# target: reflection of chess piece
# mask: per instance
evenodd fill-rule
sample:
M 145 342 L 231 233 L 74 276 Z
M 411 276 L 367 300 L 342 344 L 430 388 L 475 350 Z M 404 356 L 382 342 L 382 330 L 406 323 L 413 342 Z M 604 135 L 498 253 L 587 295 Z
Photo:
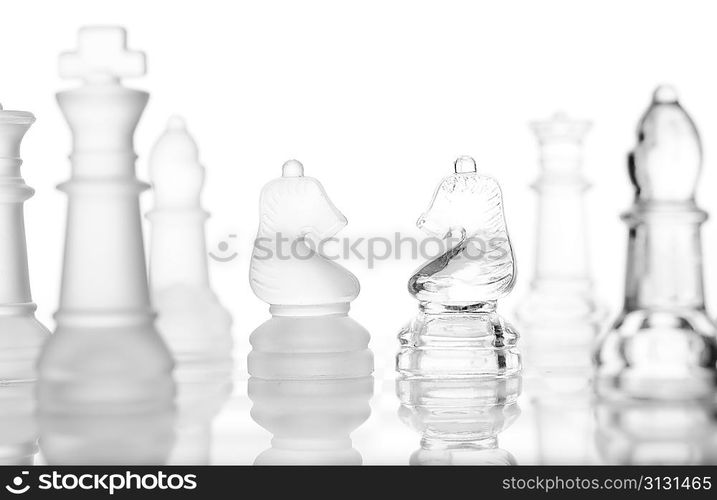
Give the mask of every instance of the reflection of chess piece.
M 273 434 L 272 447 L 257 457 L 255 464 L 361 464 L 361 455 L 352 446 L 350 434 L 370 416 L 369 402 L 373 392 L 373 361 L 371 352 L 368 348 L 369 333 L 352 319 L 344 315 L 325 315 L 312 317 L 275 317 L 258 327 L 251 335 L 252 350 L 248 360 L 250 377 L 248 391 L 253 404 L 251 415 L 255 421 Z
M 38 394 L 40 441 L 43 456 L 51 464 L 130 464 L 134 465 L 167 463 L 174 439 L 174 389 L 169 374 L 159 375 L 159 380 L 145 380 L 145 385 L 141 389 L 134 380 L 113 379 L 109 382 L 101 366 L 95 364 L 93 373 L 88 369 L 83 371 L 86 381 L 75 379 L 69 384 L 40 384 Z
M 521 377 L 516 375 L 505 378 L 479 377 L 453 377 L 423 378 L 401 377 L 397 383 L 397 391 L 401 404 L 400 414 L 405 423 L 422 434 L 421 449 L 413 453 L 409 462 L 413 465 L 515 465 L 515 459 L 510 453 L 498 447 L 498 434 L 508 428 L 521 413 L 516 401 L 521 389 Z
M 34 313 L 36 307 L 32 300 L 30 291 L 23 211 L 23 203 L 35 193 L 24 181 L 21 175 L 20 145 L 23 137 L 36 118 L 29 112 L 4 110 L 0 105 L 0 236 L 0 309 L 0 380 L 5 382 L 35 379 L 35 365 L 41 346 L 49 334 L 48 330 L 36 320 Z
M 153 303 L 158 313 L 157 327 L 168 345 L 180 369 L 185 371 L 193 364 L 199 364 L 201 373 L 211 366 L 218 371 L 230 370 L 232 344 L 230 315 L 220 304 L 210 286 L 208 272 L 204 224 L 208 214 L 200 206 L 200 195 L 204 179 L 204 169 L 199 162 L 197 145 L 187 131 L 181 118 L 175 117 L 169 120 L 167 129 L 154 146 L 150 159 L 150 172 L 156 204 L 148 216 L 152 223 L 150 279 Z
M 638 125 L 638 142 L 629 157 L 629 172 L 637 194 L 633 206 L 623 217 L 629 227 L 628 254 L 624 309 L 610 330 L 601 337 L 596 356 L 598 366 L 597 387 L 602 394 L 614 392 L 630 396 L 666 399 L 712 397 L 717 376 L 717 345 L 715 341 L 715 325 L 705 312 L 703 293 L 702 260 L 700 227 L 708 215 L 695 204 L 695 192 L 702 164 L 701 144 L 695 125 L 678 102 L 674 90 L 668 87 L 660 87 L 654 92 L 653 101 Z
M 316 179 L 304 176 L 303 166 L 298 161 L 290 160 L 283 165 L 282 177 L 267 184 L 262 191 L 260 203 L 260 224 L 251 261 L 250 283 L 255 295 L 271 305 L 271 314 L 289 316 L 331 314 L 348 311 L 350 302 L 359 294 L 359 281 L 347 270 L 322 255 L 319 249 L 321 242 L 333 236 L 348 222 L 330 200 L 322 186 Z
M 185 377 L 180 363 L 174 377 L 177 379 L 177 393 L 175 401 L 177 414 L 176 439 L 168 463 L 172 465 L 208 465 L 211 461 L 212 422 L 230 396 L 232 391 L 231 370 L 227 370 L 223 375 L 219 374 L 216 367 L 212 365 L 202 366 L 194 364 L 190 368 L 190 375 Z
M 515 264 L 504 218 L 501 191 L 495 179 L 477 173 L 474 159 L 462 156 L 455 162 L 455 173 L 443 179 L 434 196 L 430 206 L 418 221 L 418 226 L 430 234 L 444 240 L 448 247 L 442 255 L 422 266 L 409 280 L 409 290 L 420 302 L 420 315 L 399 333 L 401 348 L 397 361 L 399 372 L 422 374 L 439 371 L 446 360 L 450 360 L 452 375 L 510 375 L 520 371 L 521 364 L 516 345 L 519 334 L 496 312 L 497 300 L 512 290 L 515 277 Z
M 35 385 L 31 383 L 18 383 L 0 386 L 0 465 L 32 465 L 37 451 L 37 437 L 38 433 L 35 415 Z
M 134 404 L 145 395 L 166 392 L 171 385 L 171 356 L 156 330 L 148 293 L 138 196 L 146 186 L 135 178 L 133 132 L 149 97 L 146 92 L 126 88 L 120 84 L 120 77 L 142 75 L 145 68 L 144 54 L 126 50 L 125 31 L 117 27 L 92 27 L 80 29 L 78 52 L 63 54 L 60 59 L 60 72 L 63 77 L 84 79 L 85 86 L 58 93 L 58 102 L 73 132 L 72 178 L 61 187 L 68 195 L 68 214 L 60 306 L 56 315 L 57 331 L 47 342 L 39 360 L 40 391 L 50 398 L 63 398 L 63 405 L 76 398 L 79 404 L 101 400 L 110 403 L 126 400 Z M 150 384 L 160 384 L 151 391 Z
M 593 463 L 592 429 L 593 425 L 591 381 L 588 374 L 580 375 L 568 365 L 567 369 L 554 368 L 541 374 L 536 380 L 526 380 L 526 392 L 531 395 L 532 413 L 535 419 L 539 455 L 538 463 L 542 465 L 585 465 Z M 571 355 L 569 350 L 564 357 L 568 359 Z
M 550 357 L 566 348 L 581 351 L 568 362 L 589 368 L 591 360 L 591 348 L 604 315 L 604 308 L 596 302 L 589 263 L 584 197 L 589 185 L 582 174 L 582 148 L 583 140 L 590 127 L 590 122 L 573 120 L 559 113 L 548 120 L 531 123 L 531 127 L 537 136 L 541 151 L 541 175 L 533 185 L 538 194 L 537 239 L 534 276 L 527 296 L 521 303 L 516 312 L 527 343 L 526 355 L 530 357 L 530 366 L 551 364 Z
M 620 402 L 600 400 L 596 407 L 597 432 L 595 438 L 603 462 L 619 465 L 717 465 L 717 407 L 714 402 L 692 401 L 688 402 L 648 401 L 640 401 Z

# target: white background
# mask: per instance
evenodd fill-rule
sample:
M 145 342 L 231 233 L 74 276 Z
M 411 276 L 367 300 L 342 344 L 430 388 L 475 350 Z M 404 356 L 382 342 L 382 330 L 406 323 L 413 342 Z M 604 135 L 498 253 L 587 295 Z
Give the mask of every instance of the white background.
M 350 223 L 343 236 L 390 235 L 397 231 L 420 238 L 414 223 L 457 155 L 474 155 L 481 170 L 495 176 L 503 186 L 507 216 L 520 270 L 518 287 L 500 306 L 506 318 L 527 287 L 532 271 L 535 198 L 528 185 L 537 176 L 537 147 L 526 123 L 560 110 L 595 123 L 586 143 L 586 176 L 595 183 L 589 196 L 592 254 L 598 290 L 614 311 L 621 303 L 626 230 L 617 216 L 632 201 L 624 156 L 635 141 L 634 129 L 656 83 L 673 82 L 702 133 L 706 159 L 698 200 L 709 212 L 716 209 L 717 92 L 715 12 L 708 1 L 505 1 L 501 2 L 421 1 L 171 1 L 26 0 L 4 3 L 3 14 L 0 100 L 7 109 L 30 110 L 38 116 L 23 145 L 24 177 L 38 192 L 25 206 L 32 285 L 40 319 L 50 327 L 58 299 L 66 198 L 53 187 L 69 176 L 70 133 L 55 103 L 54 92 L 78 84 L 57 78 L 57 53 L 76 47 L 76 29 L 85 24 L 122 24 L 129 30 L 129 47 L 148 53 L 148 75 L 125 83 L 152 92 L 149 105 L 137 131 L 138 175 L 146 180 L 148 151 L 171 113 L 183 114 L 198 143 L 208 173 L 204 201 L 213 216 L 208 225 L 209 250 L 234 232 L 239 257 L 228 264 L 211 264 L 216 291 L 234 316 L 238 360 L 243 364 L 251 331 L 268 316 L 268 307 L 253 296 L 247 282 L 248 260 L 257 223 L 259 191 L 289 157 L 303 161 L 307 174 L 318 178 Z M 353 305 L 352 315 L 371 331 L 379 367 L 390 367 L 397 330 L 417 309 L 406 289 L 406 281 L 419 261 L 381 261 L 373 271 L 358 259 L 345 263 L 362 281 L 362 293 Z M 704 229 L 708 296 L 713 287 L 717 230 L 709 221 Z M 150 194 L 142 196 L 145 210 L 152 206 Z

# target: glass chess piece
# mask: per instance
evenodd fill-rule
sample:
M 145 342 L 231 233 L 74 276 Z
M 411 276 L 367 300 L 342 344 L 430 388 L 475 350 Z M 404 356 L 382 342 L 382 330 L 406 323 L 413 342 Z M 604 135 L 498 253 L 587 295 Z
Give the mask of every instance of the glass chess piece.
M 498 447 L 498 435 L 511 426 L 520 415 L 517 399 L 521 392 L 521 378 L 518 374 L 506 377 L 494 378 L 483 377 L 423 378 L 400 377 L 397 383 L 397 394 L 401 403 L 399 414 L 404 423 L 421 434 L 421 448 L 412 454 L 410 460 L 410 465 L 517 465 L 511 453 Z
M 652 102 L 640 121 L 637 130 L 638 142 L 628 158 L 629 175 L 635 189 L 635 199 L 631 208 L 622 216 L 629 229 L 624 307 L 611 328 L 600 337 L 595 356 L 597 367 L 596 389 L 602 396 L 667 399 L 713 398 L 717 376 L 717 345 L 715 341 L 715 325 L 705 311 L 700 227 L 708 215 L 695 204 L 695 193 L 702 167 L 702 147 L 695 124 L 679 103 L 676 92 L 671 87 L 661 86 L 654 91 Z
M 318 249 L 321 242 L 333 236 L 347 224 L 346 219 L 330 200 L 320 182 L 314 178 L 304 176 L 304 166 L 296 160 L 289 160 L 282 166 L 282 177 L 270 182 L 263 188 L 260 199 L 260 223 L 251 260 L 250 271 L 250 284 L 255 294 L 270 305 L 270 312 L 274 315 L 292 316 L 348 313 L 350 302 L 356 298 L 360 289 L 358 279 L 342 266 L 322 255 Z
M 4 383 L 36 380 L 35 364 L 43 344 L 49 336 L 49 332 L 35 317 L 36 306 L 32 301 L 29 279 L 23 208 L 23 203 L 33 195 L 34 190 L 26 185 L 21 175 L 22 160 L 20 156 L 21 141 L 35 119 L 31 112 L 4 110 L 0 105 L 0 235 L 0 274 L 2 278 L 0 282 L 0 382 Z
M 582 171 L 583 141 L 591 126 L 590 122 L 572 119 L 562 113 L 557 113 L 549 119 L 531 123 L 531 128 L 537 137 L 540 148 L 541 174 L 532 186 L 538 194 L 537 233 L 534 276 L 527 294 L 516 309 L 516 316 L 524 335 L 525 348 L 524 353 L 531 369 L 558 367 L 563 372 L 569 366 L 578 371 L 591 369 L 592 348 L 605 316 L 605 309 L 595 296 L 589 262 L 589 250 L 584 197 L 590 186 Z M 561 355 L 566 349 L 574 352 L 569 358 Z
M 257 328 L 251 335 L 252 350 L 248 358 L 249 373 L 248 394 L 253 403 L 251 415 L 258 424 L 272 433 L 271 448 L 261 453 L 255 460 L 256 465 L 358 465 L 363 461 L 360 453 L 353 447 L 350 434 L 367 420 L 371 412 L 369 402 L 373 394 L 373 357 L 368 347 L 369 333 L 349 317 L 340 315 L 289 317 L 276 316 Z
M 220 303 L 210 285 L 204 224 L 209 214 L 202 208 L 200 200 L 206 170 L 199 162 L 198 149 L 182 118 L 175 116 L 168 121 L 167 128 L 154 145 L 149 161 L 154 197 L 154 208 L 146 215 L 152 225 L 150 259 L 150 287 L 153 304 L 158 313 L 157 327 L 175 359 L 175 378 L 189 376 L 192 367 L 196 366 L 199 378 L 204 379 L 209 368 L 217 372 L 220 379 L 233 369 L 231 354 L 233 346 L 231 331 L 232 317 Z
M 417 222 L 418 227 L 443 241 L 447 247 L 441 255 L 422 266 L 410 279 L 408 285 L 409 292 L 420 302 L 419 313 L 398 335 L 401 347 L 397 357 L 397 371 L 404 376 L 430 377 L 443 375 L 456 376 L 508 376 L 521 371 L 521 361 L 517 348 L 518 332 L 496 312 L 497 300 L 510 292 L 514 284 L 516 269 L 503 212 L 502 196 L 498 183 L 492 178 L 478 173 L 474 159 L 462 156 L 455 161 L 455 173 L 442 180 L 429 207 Z
M 127 49 L 125 29 L 113 26 L 94 26 L 79 29 L 78 51 L 60 54 L 59 68 L 62 77 L 82 79 L 84 85 L 57 93 L 58 103 L 73 133 L 72 172 L 70 180 L 59 187 L 68 195 L 68 212 L 59 309 L 55 315 L 57 329 L 45 344 L 38 362 L 40 412 L 66 408 L 75 400 L 77 412 L 85 405 L 126 403 L 128 409 L 163 405 L 161 398 L 173 393 L 172 358 L 154 325 L 155 315 L 150 303 L 138 196 L 148 186 L 136 179 L 133 139 L 135 129 L 150 94 L 123 86 L 120 78 L 143 75 L 145 71 L 145 54 Z
M 348 222 L 329 199 L 320 183 L 316 179 L 305 177 L 302 164 L 292 159 L 283 165 L 281 178 L 269 182 L 262 191 L 260 202 L 260 224 L 250 265 L 250 283 L 255 294 L 270 305 L 271 319 L 259 326 L 249 337 L 252 348 L 247 360 L 249 375 L 248 392 L 253 403 L 252 416 L 256 422 L 273 434 L 272 447 L 256 457 L 255 464 L 361 464 L 361 456 L 352 446 L 350 435 L 370 414 L 369 401 L 373 392 L 373 355 L 368 346 L 370 336 L 367 330 L 348 315 L 350 303 L 359 294 L 359 283 L 354 275 L 317 251 L 320 242 L 335 235 Z

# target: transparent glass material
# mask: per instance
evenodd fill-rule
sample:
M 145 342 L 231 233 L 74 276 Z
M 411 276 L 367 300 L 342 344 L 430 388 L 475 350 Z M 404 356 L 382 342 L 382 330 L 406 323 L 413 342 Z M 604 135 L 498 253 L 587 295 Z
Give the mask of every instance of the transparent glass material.
M 595 441 L 602 462 L 619 465 L 714 465 L 717 461 L 717 407 L 714 402 L 702 401 L 619 401 L 601 400 L 596 402 L 595 411 L 596 424 Z
M 625 299 L 623 309 L 610 330 L 601 336 L 596 354 L 597 366 L 597 389 L 601 394 L 655 399 L 713 398 L 717 376 L 717 345 L 715 341 L 715 325 L 705 311 L 700 226 L 708 216 L 695 204 L 695 192 L 702 162 L 700 138 L 693 122 L 681 106 L 673 89 L 662 86 L 655 91 L 652 103 L 638 125 L 638 142 L 629 158 L 629 170 L 636 194 L 633 206 L 623 217 L 629 228 Z
M 450 244 L 445 252 L 416 271 L 409 281 L 409 291 L 422 303 L 438 304 L 453 308 L 466 308 L 498 299 L 511 291 L 515 277 L 515 264 L 504 216 L 501 189 L 493 178 L 478 173 L 475 161 L 469 157 L 461 157 L 455 161 L 455 173 L 442 180 L 434 195 L 430 205 L 417 221 L 417 226 L 431 236 L 446 240 Z
M 514 423 L 520 414 L 517 399 L 521 391 L 521 379 L 519 375 L 502 378 L 468 377 L 438 378 L 417 378 L 402 377 L 397 380 L 397 394 L 401 403 L 399 414 L 404 423 L 421 434 L 421 447 L 411 455 L 410 464 L 415 465 L 515 465 L 516 461 L 511 453 L 499 447 L 498 435 Z
M 469 157 L 462 157 L 455 161 L 455 173 L 442 180 L 428 209 L 418 220 L 418 226 L 431 235 L 442 238 L 448 247 L 447 251 L 422 267 L 410 278 L 408 287 L 411 294 L 420 301 L 420 313 L 398 334 L 401 347 L 397 357 L 397 369 L 402 375 L 415 377 L 452 376 L 505 376 L 520 372 L 521 362 L 517 347 L 518 333 L 496 311 L 497 299 L 507 294 L 513 287 L 516 269 L 503 211 L 501 190 L 494 179 L 477 173 L 475 161 Z
M 551 328 L 571 328 L 572 342 L 593 343 L 606 309 L 596 300 L 590 268 L 584 196 L 590 186 L 582 172 L 583 142 L 591 126 L 590 122 L 572 119 L 561 113 L 557 113 L 549 119 L 532 123 L 531 127 L 540 145 L 541 174 L 533 186 L 538 196 L 535 272 L 527 295 L 521 302 L 516 311 L 518 321 L 523 328 L 533 326 L 548 333 Z M 556 345 L 549 338 L 534 338 L 536 343 L 546 343 Z M 577 330 L 577 325 L 591 324 L 592 328 Z
M 258 424 L 272 433 L 271 448 L 261 453 L 255 460 L 256 465 L 358 465 L 362 463 L 361 453 L 353 448 L 350 434 L 370 417 L 371 409 L 369 403 L 373 394 L 373 354 L 368 348 L 369 334 L 363 327 L 346 315 L 325 315 L 298 317 L 276 316 L 258 327 L 251 335 L 252 350 L 248 358 L 249 381 L 248 394 L 253 404 L 251 415 Z
M 302 315 L 330 314 L 347 311 L 350 302 L 356 298 L 360 289 L 358 280 L 354 275 L 337 263 L 319 253 L 320 242 L 335 235 L 347 224 L 346 219 L 330 200 L 320 182 L 313 178 L 304 176 L 303 164 L 292 159 L 283 165 L 281 178 L 271 181 L 263 188 L 260 199 L 260 223 L 250 266 L 250 284 L 255 294 L 270 305 L 272 314 L 293 316 Z

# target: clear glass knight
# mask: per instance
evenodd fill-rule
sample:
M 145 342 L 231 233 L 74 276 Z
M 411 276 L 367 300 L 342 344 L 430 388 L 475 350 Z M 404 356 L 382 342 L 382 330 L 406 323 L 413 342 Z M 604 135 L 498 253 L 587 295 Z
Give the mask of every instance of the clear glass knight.
M 514 328 L 496 312 L 497 300 L 510 292 L 513 287 L 516 273 L 515 263 L 503 211 L 502 193 L 497 182 L 492 178 L 477 172 L 475 161 L 469 157 L 459 157 L 455 163 L 455 172 L 442 180 L 428 208 L 416 224 L 427 233 L 442 240 L 446 247 L 439 256 L 422 266 L 408 281 L 409 292 L 420 301 L 420 312 L 399 334 L 401 349 L 397 357 L 397 369 L 404 376 L 462 375 L 481 376 L 502 376 L 519 372 L 522 364 L 516 346 L 518 335 Z
M 655 90 L 651 104 L 639 123 L 637 130 L 638 141 L 628 158 L 629 175 L 635 189 L 634 205 L 622 216 L 629 228 L 624 308 L 610 329 L 601 337 L 595 356 L 597 367 L 597 389 L 600 394 L 655 399 L 686 399 L 715 396 L 717 346 L 715 342 L 715 325 L 705 311 L 700 227 L 708 215 L 695 203 L 695 194 L 702 166 L 702 147 L 695 124 L 679 103 L 675 90 L 664 85 Z

